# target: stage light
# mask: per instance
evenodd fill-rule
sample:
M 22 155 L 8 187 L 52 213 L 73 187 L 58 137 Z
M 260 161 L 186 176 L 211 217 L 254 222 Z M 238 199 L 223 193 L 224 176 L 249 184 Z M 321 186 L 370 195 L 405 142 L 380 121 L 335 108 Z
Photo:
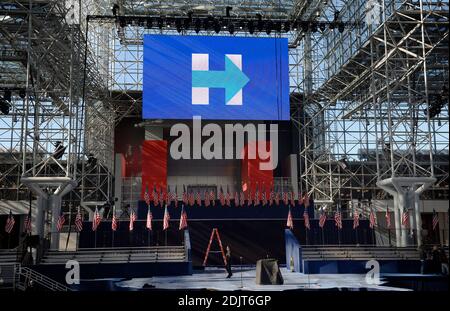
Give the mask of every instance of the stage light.
M 8 115 L 10 110 L 10 106 L 9 102 L 7 102 L 4 98 L 0 98 L 0 112 L 5 115 Z
M 311 32 L 315 33 L 316 31 L 317 33 L 318 27 L 317 29 L 317 24 L 313 22 L 313 24 L 312 22 L 310 26 Z
M 146 24 L 146 28 L 149 29 L 153 28 L 152 27 L 152 19 L 151 18 L 147 18 Z
M 95 158 L 93 154 L 90 154 L 88 155 L 87 166 L 92 168 L 96 166 L 97 164 L 97 158 Z
M 119 20 L 119 24 L 121 28 L 125 28 L 126 26 L 126 21 L 125 17 L 120 17 Z
M 232 7 L 231 6 L 227 6 L 226 9 L 226 17 L 230 17 L 230 12 L 232 9 Z
M 114 4 L 112 8 L 112 12 L 114 16 L 117 16 L 119 10 L 119 6 L 118 4 Z
M 263 31 L 264 27 L 264 24 L 262 20 L 262 15 L 260 14 L 256 14 L 258 20 L 257 25 L 257 27 L 259 32 Z
M 336 27 L 336 23 L 333 22 L 329 24 L 329 29 L 332 30 Z
M 228 25 L 228 29 L 230 34 L 234 34 L 235 30 L 235 27 L 233 23 L 231 23 Z
M 282 26 L 281 22 L 276 22 L 274 25 L 274 27 L 275 31 L 280 32 L 281 32 L 282 28 Z
M 175 23 L 177 32 L 180 33 L 182 29 L 181 20 L 177 19 Z
M 272 21 L 268 21 L 266 25 L 266 31 L 267 35 L 271 35 L 270 34 L 272 30 L 273 25 Z
M 214 20 L 214 30 L 216 33 L 217 34 L 219 33 L 221 28 L 220 25 L 219 21 L 218 20 Z
M 55 150 L 52 155 L 55 159 L 61 159 L 66 149 L 66 146 L 63 145 L 61 141 L 57 141 L 55 144 Z
M 307 22 L 302 22 L 302 23 L 301 27 L 303 32 L 305 33 L 308 32 L 309 28 L 309 26 Z
M 201 21 L 200 19 L 196 19 L 195 24 L 195 32 L 198 34 L 200 32 L 201 26 Z
M 338 24 L 338 31 L 341 33 L 343 33 L 345 29 L 345 23 L 342 23 L 342 22 Z
M 319 29 L 323 32 L 324 32 L 326 27 L 325 23 L 320 23 L 319 25 Z
M 295 21 L 292 26 L 293 30 L 296 31 L 298 30 L 298 23 L 299 22 Z
M 284 30 L 285 32 L 289 32 L 291 28 L 290 22 L 288 21 L 287 20 L 284 24 Z
M 252 34 L 254 33 L 254 29 L 255 30 L 253 21 L 248 21 L 247 26 L 249 33 Z
M 337 21 L 339 19 L 340 11 L 338 10 L 337 9 L 334 13 L 334 21 Z
M 158 22 L 158 28 L 161 30 L 162 29 L 164 25 L 164 21 L 163 18 L 159 18 L 157 24 Z

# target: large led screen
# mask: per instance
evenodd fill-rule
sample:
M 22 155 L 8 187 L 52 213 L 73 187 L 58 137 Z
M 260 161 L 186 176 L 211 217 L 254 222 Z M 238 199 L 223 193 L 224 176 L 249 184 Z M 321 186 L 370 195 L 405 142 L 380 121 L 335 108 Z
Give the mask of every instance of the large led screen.
M 200 116 L 205 119 L 220 120 L 289 120 L 289 84 L 288 61 L 288 43 L 286 38 L 255 38 L 235 37 L 144 35 L 143 119 L 191 119 L 195 116 Z

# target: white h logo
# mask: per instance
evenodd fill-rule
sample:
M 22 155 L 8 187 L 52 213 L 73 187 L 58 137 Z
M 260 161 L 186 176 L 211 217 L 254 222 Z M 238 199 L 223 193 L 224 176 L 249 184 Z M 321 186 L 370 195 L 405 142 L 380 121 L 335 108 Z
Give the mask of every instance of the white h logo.
M 209 105 L 209 87 L 192 87 L 192 105 Z M 192 54 L 192 71 L 209 71 L 209 54 Z M 242 55 L 238 54 L 225 54 L 225 57 L 229 59 L 234 65 L 242 71 Z M 242 90 L 241 88 L 231 99 L 226 102 L 226 105 L 242 105 L 243 101 Z

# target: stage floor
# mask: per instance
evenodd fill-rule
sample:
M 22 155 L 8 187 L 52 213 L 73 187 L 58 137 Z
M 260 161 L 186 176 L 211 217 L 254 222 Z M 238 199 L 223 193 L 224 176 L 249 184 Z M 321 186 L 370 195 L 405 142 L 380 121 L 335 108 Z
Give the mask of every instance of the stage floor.
M 226 279 L 226 273 L 224 269 L 208 268 L 204 271 L 195 271 L 193 275 L 185 276 L 160 277 L 144 278 L 136 278 L 129 280 L 117 282 L 114 285 L 124 290 L 139 290 L 145 288 L 177 290 L 183 289 L 196 290 L 201 289 L 234 291 L 237 290 L 260 291 L 310 290 L 333 289 L 364 290 L 403 291 L 408 291 L 408 289 L 393 287 L 383 286 L 384 283 L 382 278 L 379 284 L 367 284 L 364 274 L 325 274 L 307 275 L 300 273 L 294 273 L 289 271 L 285 268 L 281 268 L 281 272 L 284 279 L 284 285 L 258 285 L 255 283 L 256 267 L 247 267 L 242 269 L 242 274 L 239 268 L 233 269 L 233 275 L 230 279 Z

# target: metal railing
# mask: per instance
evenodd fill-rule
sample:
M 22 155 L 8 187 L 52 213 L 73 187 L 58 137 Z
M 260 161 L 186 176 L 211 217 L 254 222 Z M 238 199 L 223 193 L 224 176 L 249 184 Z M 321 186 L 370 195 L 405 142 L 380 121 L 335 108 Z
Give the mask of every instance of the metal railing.
M 52 291 L 70 291 L 72 290 L 68 287 L 42 274 L 29 268 L 16 264 L 15 269 L 15 280 L 14 282 L 15 288 L 26 291 L 34 283 L 39 286 L 43 287 Z

